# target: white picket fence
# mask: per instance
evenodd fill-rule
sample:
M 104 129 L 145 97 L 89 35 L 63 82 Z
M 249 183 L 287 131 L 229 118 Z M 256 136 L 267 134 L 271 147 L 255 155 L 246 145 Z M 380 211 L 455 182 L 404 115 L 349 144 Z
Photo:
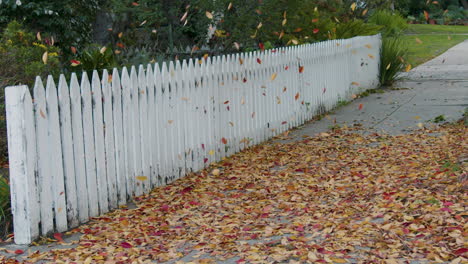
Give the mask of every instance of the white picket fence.
M 126 203 L 135 196 L 147 193 L 153 188 L 170 182 L 190 172 L 200 170 L 212 163 L 252 145 L 257 144 L 309 120 L 320 111 L 329 110 L 340 100 L 347 100 L 360 89 L 375 88 L 378 84 L 379 53 L 381 42 L 380 35 L 282 48 L 261 52 L 245 53 L 199 60 L 179 61 L 121 70 L 114 69 L 111 75 L 105 70 L 101 77 L 94 71 L 90 82 L 86 73 L 79 81 L 74 73 L 69 83 L 61 75 L 57 85 L 50 76 L 44 86 L 40 78 L 35 81 L 33 100 L 27 86 L 7 87 L 6 92 L 12 211 L 14 218 L 15 243 L 27 244 L 39 236 L 66 230 Z

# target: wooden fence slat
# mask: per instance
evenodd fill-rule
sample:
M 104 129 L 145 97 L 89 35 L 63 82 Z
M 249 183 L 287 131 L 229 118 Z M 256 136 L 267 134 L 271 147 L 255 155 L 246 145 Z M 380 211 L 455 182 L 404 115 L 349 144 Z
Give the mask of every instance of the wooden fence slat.
M 133 147 L 132 147 L 134 135 L 132 119 L 133 119 L 132 111 L 131 88 L 131 83 L 127 68 L 125 66 L 122 71 L 122 77 L 121 81 L 122 87 L 122 100 L 123 108 L 122 106 L 123 116 L 124 145 L 126 172 L 125 171 L 126 178 L 127 200 L 131 199 L 135 194 L 134 183 L 135 185 L 134 164 L 134 156 Z
M 37 154 L 39 190 L 41 225 L 41 235 L 47 235 L 52 232 L 54 228 L 53 221 L 53 201 L 51 184 L 52 178 L 50 170 L 48 143 L 48 114 L 44 87 L 41 79 L 37 76 L 34 88 L 35 117 L 36 121 Z
M 122 94 L 123 88 L 121 85 L 121 83 L 118 70 L 114 68 L 112 75 L 112 99 L 113 103 L 112 106 L 114 126 L 115 144 L 116 175 L 116 179 L 118 199 L 118 205 L 122 205 L 126 204 L 127 198 L 126 164 L 125 151 L 125 146 L 124 133 L 125 131 L 123 123 L 122 100 Z
M 8 144 L 10 168 L 11 211 L 13 216 L 13 222 L 15 229 L 15 235 L 14 239 L 16 244 L 30 244 L 35 238 L 39 236 L 39 222 L 40 218 L 38 190 L 38 186 L 36 180 L 36 138 L 34 114 L 32 100 L 27 86 L 13 87 L 5 88 L 5 93 L 7 121 Z
M 82 107 L 80 86 L 76 74 L 72 74 L 70 85 L 71 112 L 72 128 L 73 146 L 74 164 L 76 183 L 77 188 L 78 210 L 79 222 L 81 223 L 86 222 L 89 218 L 89 198 L 87 188 L 86 168 L 84 146 L 84 133 L 82 120 Z
M 135 66 L 131 66 L 130 79 L 131 106 L 132 126 L 132 140 L 131 146 L 134 157 L 133 162 L 134 162 L 132 175 L 134 183 L 135 196 L 139 196 L 143 194 L 143 185 L 140 177 L 144 176 L 143 169 L 142 157 L 141 134 L 140 122 L 139 113 L 139 85 L 138 78 Z
M 155 124 L 156 126 L 156 115 L 157 115 L 155 103 L 155 84 L 153 68 L 151 64 L 148 64 L 146 70 L 146 81 L 148 96 L 148 109 L 147 113 L 148 127 L 148 141 L 147 143 L 149 151 L 149 156 L 148 158 L 150 170 L 150 189 L 160 185 L 158 177 L 157 157 L 156 136 L 157 138 Z
M 66 231 L 68 229 L 67 222 L 67 210 L 65 198 L 64 174 L 63 167 L 62 143 L 59 119 L 58 105 L 57 90 L 52 76 L 48 76 L 46 90 L 46 95 L 48 118 L 48 129 L 49 143 L 48 150 L 50 154 L 48 156 L 50 160 L 50 171 L 52 180 L 51 184 L 54 210 L 55 229 L 60 232 Z
M 91 85 L 92 101 L 93 122 L 94 134 L 94 141 L 96 157 L 96 171 L 98 195 L 99 207 L 100 215 L 109 211 L 108 194 L 108 183 L 106 169 L 105 144 L 104 133 L 104 126 L 103 115 L 101 82 L 98 74 L 96 70 L 93 70 Z
M 118 204 L 117 181 L 117 177 L 115 159 L 116 161 L 114 128 L 113 111 L 112 93 L 111 86 L 112 76 L 109 76 L 108 71 L 104 69 L 101 82 L 102 88 L 102 101 L 104 114 L 103 116 L 104 128 L 105 150 L 105 166 L 107 177 L 107 186 L 109 202 L 109 209 L 117 208 Z
M 138 71 L 138 98 L 139 104 L 138 115 L 140 126 L 140 140 L 139 144 L 141 145 L 141 163 L 142 161 L 141 170 L 142 172 L 140 176 L 144 176 L 138 180 L 142 186 L 143 193 L 148 193 L 151 189 L 151 171 L 149 157 L 150 159 L 150 145 L 148 144 L 149 140 L 149 130 L 148 115 L 151 114 L 148 110 L 148 101 L 147 80 L 144 67 L 140 64 Z
M 68 223 L 68 227 L 75 227 L 79 225 L 78 208 L 78 203 L 75 168 L 74 165 L 75 160 L 73 148 L 72 123 L 71 105 L 69 92 L 69 88 L 64 75 L 62 74 L 59 79 L 58 90 L 58 99 L 60 115 L 60 129 L 62 137 L 62 149 L 64 173 L 64 181 L 66 192 L 67 215 Z
M 91 89 L 89 80 L 86 72 L 83 72 L 81 83 L 82 110 L 83 120 L 83 129 L 86 170 L 86 183 L 89 202 L 89 216 L 94 217 L 99 215 L 99 202 L 97 182 L 96 163 L 96 159 L 93 122 L 93 111 Z

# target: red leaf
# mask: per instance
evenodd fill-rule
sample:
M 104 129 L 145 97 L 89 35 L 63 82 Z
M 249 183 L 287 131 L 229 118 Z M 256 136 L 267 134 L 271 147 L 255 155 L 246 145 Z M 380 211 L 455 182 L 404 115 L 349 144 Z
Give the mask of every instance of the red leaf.
M 362 103 L 360 104 L 359 105 L 358 109 L 361 110 L 363 109 L 363 104 Z
M 299 66 L 299 73 L 303 73 L 304 69 L 304 66 Z
M 77 49 L 76 48 L 72 46 L 73 47 L 70 47 L 72 53 L 75 54 L 77 53 Z
M 124 248 L 132 248 L 132 245 L 130 243 L 126 242 L 122 242 L 120 245 Z
M 288 70 L 289 68 L 289 66 L 285 66 L 285 70 Z
M 63 238 L 61 233 L 54 233 L 53 237 L 58 241 L 60 242 L 64 242 Z
M 243 81 L 245 84 L 247 81 L 247 80 L 244 76 Z
M 460 255 L 459 256 L 464 254 L 464 253 L 468 252 L 468 248 L 460 248 L 452 252 L 456 255 Z
M 228 101 L 225 101 L 224 104 L 228 104 L 229 103 L 229 99 Z
M 262 62 L 260 58 L 257 58 L 257 63 L 259 64 L 263 63 Z
M 132 2 L 132 5 L 135 6 L 139 6 L 139 3 L 135 2 Z
M 316 23 L 320 20 L 318 18 L 314 18 L 313 20 L 312 18 L 312 23 Z
M 221 140 L 221 141 L 223 144 L 227 144 L 227 139 L 223 137 Z
M 25 252 L 23 250 L 19 249 L 18 249 L 13 252 L 16 254 L 22 254 Z
M 313 33 L 316 34 L 320 31 L 318 30 L 320 29 L 316 28 L 314 30 L 313 28 Z
M 121 48 L 124 48 L 124 44 L 119 42 L 115 44 L 117 45 L 117 46 Z
M 326 91 L 326 87 L 323 88 L 323 93 L 327 92 Z
M 261 51 L 264 51 L 265 50 L 264 45 L 263 43 L 260 43 L 258 44 Z

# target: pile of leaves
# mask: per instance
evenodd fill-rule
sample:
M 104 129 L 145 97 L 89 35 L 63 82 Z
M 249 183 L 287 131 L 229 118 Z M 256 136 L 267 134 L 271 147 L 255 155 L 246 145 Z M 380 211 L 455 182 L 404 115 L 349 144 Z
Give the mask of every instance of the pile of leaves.
M 190 253 L 193 263 L 209 263 L 229 260 L 241 263 L 399 263 L 403 260 L 420 260 L 457 263 L 465 262 L 468 250 L 466 246 L 467 189 L 466 174 L 457 162 L 458 158 L 467 154 L 467 127 L 460 124 L 398 136 L 375 134 L 364 136 L 355 132 L 356 128 L 339 129 L 290 143 L 268 142 L 235 155 L 203 171 L 178 180 L 172 184 L 158 188 L 148 195 L 135 198 L 138 208 L 116 210 L 73 231 L 84 233 L 79 241 L 72 242 L 73 248 L 30 253 L 25 262 L 32 263 L 39 261 L 56 262 L 77 261 L 81 263 L 99 263 L 107 261 L 125 263 L 154 260 L 158 262 L 176 261 Z M 62 241 L 62 236 L 56 234 L 57 240 Z

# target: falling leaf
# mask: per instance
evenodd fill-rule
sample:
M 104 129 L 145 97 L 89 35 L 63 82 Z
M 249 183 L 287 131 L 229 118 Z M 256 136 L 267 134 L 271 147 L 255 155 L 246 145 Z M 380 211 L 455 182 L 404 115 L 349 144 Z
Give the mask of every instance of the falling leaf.
M 253 118 L 255 117 L 255 113 L 254 111 L 251 115 L 252 119 Z
M 203 55 L 203 59 L 207 60 L 209 56 L 210 55 L 206 53 L 206 54 Z
M 256 60 L 258 64 L 261 64 L 262 62 L 260 58 L 257 58 Z
M 285 34 L 284 31 L 280 31 L 282 32 L 280 33 L 278 39 L 281 39 L 284 35 Z
M 424 16 L 427 22 L 429 19 L 429 13 L 428 12 L 424 10 L 424 12 L 423 10 Z
M 125 47 L 123 43 L 119 42 L 115 44 L 118 46 L 118 47 L 123 49 Z
M 145 181 L 149 178 L 146 176 L 136 176 L 136 179 L 140 181 Z
M 369 9 L 365 9 L 364 11 L 363 9 L 362 16 L 365 16 L 367 14 L 368 10 Z
M 211 12 L 207 11 L 206 10 L 205 14 L 207 18 L 212 20 L 213 18 L 213 16 Z
M 356 7 L 356 3 L 354 2 L 353 2 L 350 7 L 353 12 L 355 11 Z
M 368 44 L 366 44 L 365 47 L 368 47 L 366 48 L 371 49 L 372 47 L 372 45 Z
M 229 104 L 229 100 L 228 100 L 223 103 L 225 104 Z
M 245 99 L 243 96 L 241 99 L 241 103 L 240 101 L 241 105 L 243 105 L 245 104 Z
M 318 18 L 314 18 L 313 20 L 312 18 L 312 23 L 316 23 L 320 20 Z
M 408 64 L 405 69 L 405 72 L 409 72 L 410 71 L 412 67 L 411 64 Z
M 180 20 L 181 22 L 186 20 L 186 19 L 188 15 L 188 11 L 186 11 L 183 16 L 182 16 Z
M 322 91 L 323 95 L 326 91 L 327 90 L 325 86 L 323 89 L 323 93 Z
M 415 40 L 418 44 L 422 44 L 423 43 L 419 38 L 415 38 Z
M 287 91 L 287 87 L 283 87 L 283 93 Z
M 374 59 L 375 58 L 374 55 L 370 54 L 368 54 L 368 56 L 369 58 Z
M 44 113 L 42 109 L 41 108 L 39 112 L 41 117 L 45 119 L 46 119 L 46 115 Z
M 147 23 L 147 20 L 145 20 L 139 24 L 141 25 L 139 26 L 142 26 Z
M 304 29 L 300 28 L 296 28 L 293 32 L 297 33 L 302 31 Z
M 37 40 L 42 41 L 41 35 L 40 32 L 37 32 L 36 36 Z
M 230 2 L 227 8 L 227 10 L 228 10 L 232 9 L 233 5 L 232 2 Z
M 100 49 L 100 53 L 103 54 L 106 52 L 107 48 L 108 47 L 103 46 L 105 47 L 103 47 Z
M 261 51 L 264 51 L 265 50 L 264 45 L 263 43 L 259 43 L 258 45 Z
M 171 124 L 175 121 L 172 120 L 168 120 L 168 124 Z
M 386 66 L 386 70 L 389 70 L 391 66 L 391 63 L 390 63 Z
M 215 154 L 215 151 L 213 150 L 211 150 L 207 153 L 212 156 Z
M 73 54 L 76 54 L 77 53 L 77 49 L 75 47 L 71 46 L 70 49 Z
M 132 5 L 135 6 L 139 6 L 139 3 L 135 2 L 132 2 Z
M 319 30 L 318 28 L 314 28 L 313 31 L 314 34 L 316 34 L 320 31 Z
M 44 52 L 42 56 L 42 60 L 44 64 L 47 64 L 48 58 L 48 52 L 46 52 L 48 51 Z
M 361 104 L 363 103 L 359 104 L 358 109 L 361 110 L 363 109 L 363 104 Z
M 304 69 L 304 66 L 299 66 L 299 73 L 303 73 Z
M 81 62 L 77 60 L 71 60 L 70 63 L 71 61 L 71 66 L 74 67 L 75 67 L 81 64 Z
M 199 47 L 195 45 L 196 46 L 193 46 L 191 50 L 191 54 L 195 53 L 194 52 L 199 50 Z
M 283 18 L 282 25 L 283 26 L 285 26 L 287 22 L 287 21 L 286 17 L 284 20 Z
M 260 29 L 262 26 L 263 25 L 261 21 L 257 26 L 257 29 Z
M 239 43 L 235 42 L 233 44 L 236 49 L 239 50 L 240 48 L 240 47 Z
M 296 101 L 299 99 L 300 95 L 299 93 L 296 93 L 295 97 L 294 97 Z
M 270 79 L 272 80 L 270 81 L 274 81 L 276 79 L 277 75 L 277 73 L 274 73 L 272 74 Z
M 359 86 L 360 84 L 358 82 L 354 82 L 354 80 L 351 84 L 355 86 Z
M 221 140 L 221 141 L 223 144 L 227 144 L 228 143 L 227 139 L 223 137 Z
M 239 58 L 239 61 L 240 65 L 243 65 L 244 62 L 242 58 Z

